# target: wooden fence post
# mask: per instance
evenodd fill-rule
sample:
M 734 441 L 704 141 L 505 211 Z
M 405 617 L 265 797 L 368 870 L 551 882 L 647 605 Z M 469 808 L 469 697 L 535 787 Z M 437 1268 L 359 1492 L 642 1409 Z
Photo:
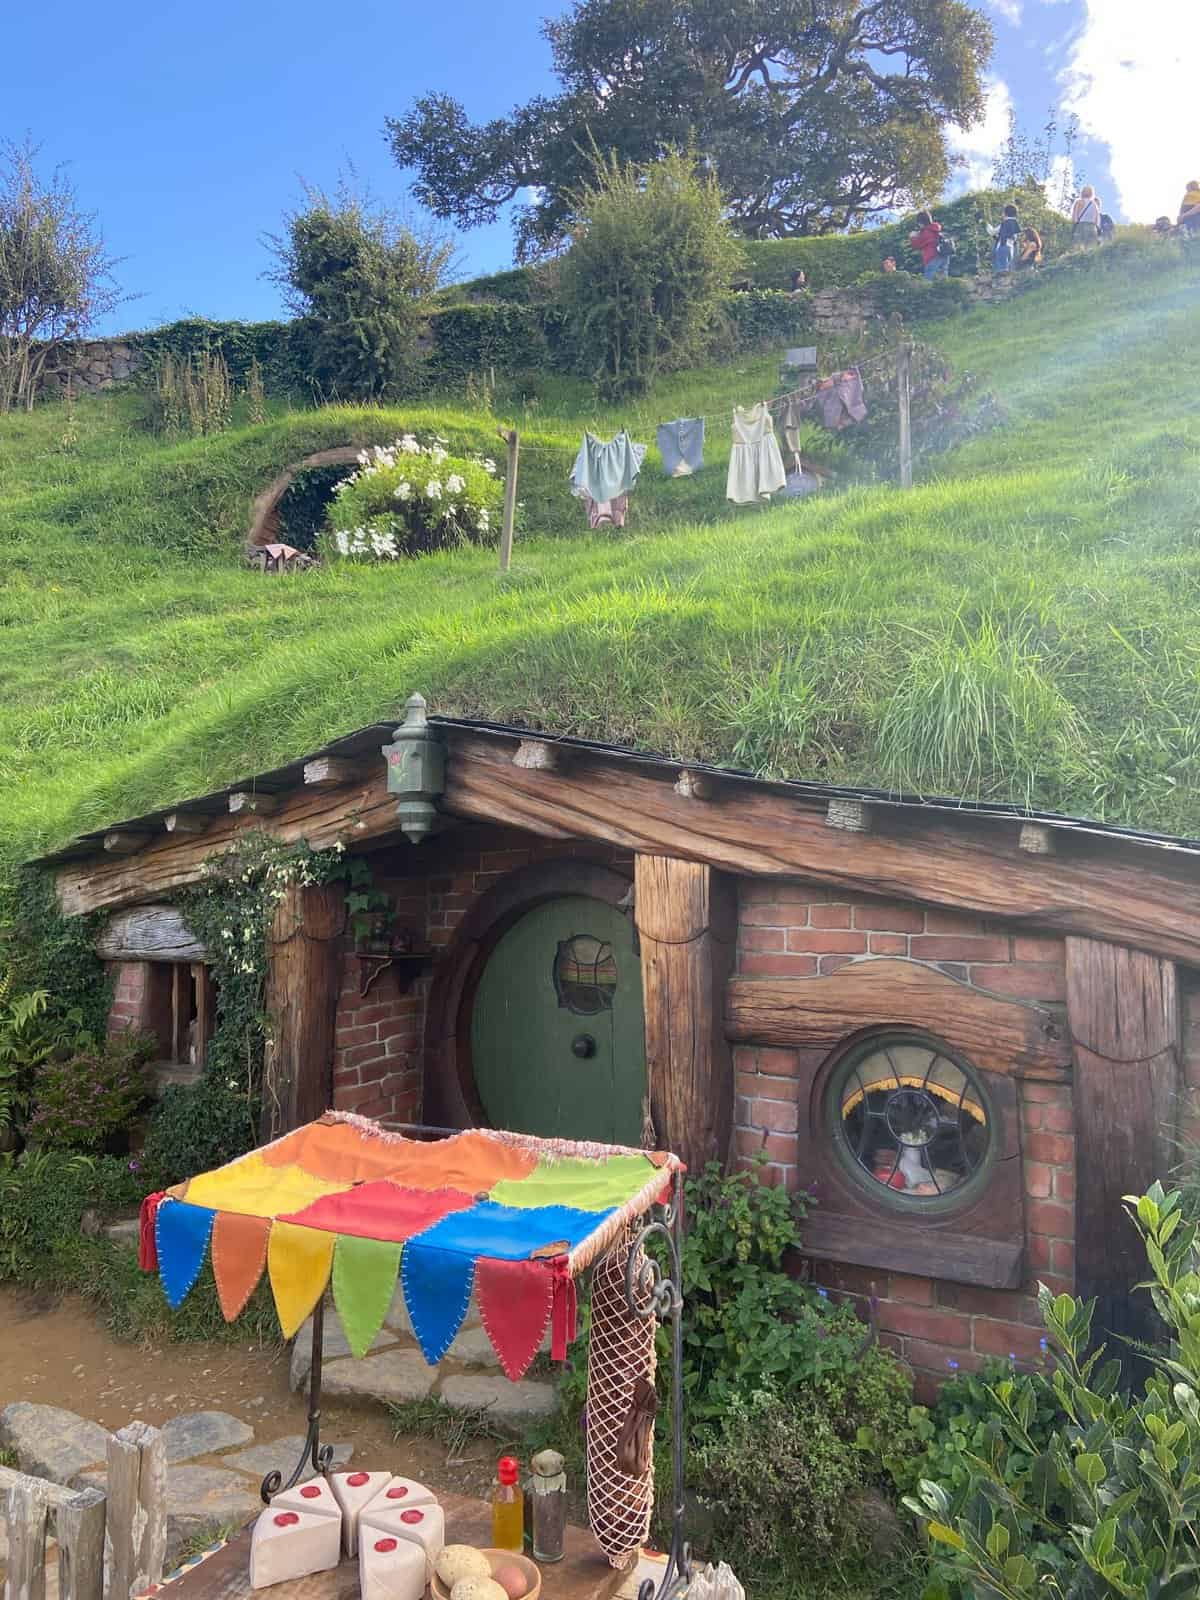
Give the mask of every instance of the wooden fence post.
M 104 1542 L 108 1600 L 128 1600 L 161 1580 L 165 1561 L 167 1509 L 167 1470 L 165 1441 L 161 1432 L 140 1421 L 134 1421 L 109 1438 L 107 1453 L 108 1504 Z
M 499 436 L 506 444 L 508 453 L 502 530 L 500 548 L 500 570 L 506 573 L 509 569 L 512 550 L 517 489 L 519 450 L 519 432 L 515 429 L 499 430 Z
M 45 1555 L 48 1509 L 47 1486 L 36 1478 L 22 1475 L 10 1487 L 7 1499 L 7 1526 L 8 1548 L 7 1573 L 4 1592 L 5 1600 L 45 1600 Z
M 911 414 L 910 410 L 912 345 L 902 341 L 897 348 L 897 385 L 899 420 L 899 468 L 901 488 L 912 488 Z
M 59 1600 L 103 1600 L 104 1548 L 106 1517 L 106 1496 L 100 1489 L 90 1488 L 79 1492 L 58 1506 L 55 1515 L 55 1530 L 58 1547 L 58 1584 Z

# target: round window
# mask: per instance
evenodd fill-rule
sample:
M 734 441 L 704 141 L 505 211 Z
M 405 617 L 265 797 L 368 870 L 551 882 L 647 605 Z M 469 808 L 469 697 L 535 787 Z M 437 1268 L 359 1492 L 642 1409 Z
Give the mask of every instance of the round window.
M 616 962 L 612 946 L 607 942 L 588 935 L 578 934 L 558 944 L 554 964 L 554 980 L 559 1006 L 581 1015 L 594 1015 L 605 1010 L 611 1010 L 618 980 Z
M 972 1067 L 932 1039 L 914 1034 L 894 1033 L 866 1039 L 843 1058 L 830 1077 L 826 1101 L 827 1116 L 837 1154 L 856 1182 L 880 1199 L 906 1209 L 939 1209 L 962 1202 L 983 1178 L 991 1153 L 991 1119 L 985 1092 Z

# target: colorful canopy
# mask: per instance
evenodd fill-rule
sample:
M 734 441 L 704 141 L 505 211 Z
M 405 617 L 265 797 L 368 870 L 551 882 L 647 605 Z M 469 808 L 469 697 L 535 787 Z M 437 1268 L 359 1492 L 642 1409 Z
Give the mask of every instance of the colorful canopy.
M 364 1356 L 383 1323 L 399 1277 L 414 1332 L 427 1361 L 440 1362 L 460 1328 L 474 1289 L 484 1326 L 510 1379 L 522 1377 L 554 1319 L 554 1355 L 564 1357 L 573 1305 L 573 1278 L 607 1248 L 627 1223 L 662 1197 L 680 1163 L 674 1155 L 475 1129 L 432 1142 L 406 1138 L 359 1117 L 333 1112 L 235 1161 L 144 1202 L 142 1265 L 158 1271 L 169 1303 L 176 1308 L 196 1283 L 209 1250 L 223 1315 L 230 1321 L 244 1309 L 266 1266 L 283 1334 L 292 1338 L 330 1284 L 352 1353 Z

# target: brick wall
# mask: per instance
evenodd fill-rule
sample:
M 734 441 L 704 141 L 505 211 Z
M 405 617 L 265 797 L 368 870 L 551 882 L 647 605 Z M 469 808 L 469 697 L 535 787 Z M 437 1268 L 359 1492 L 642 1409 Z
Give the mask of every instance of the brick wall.
M 1042 1331 L 1034 1297 L 1038 1278 L 1057 1291 L 1073 1287 L 1074 1143 L 1070 1086 L 1022 1081 L 1019 1087 L 1025 1218 L 1027 1283 L 1015 1291 L 975 1288 L 925 1277 L 828 1262 L 812 1263 L 814 1280 L 837 1292 L 858 1297 L 874 1317 L 884 1342 L 910 1363 L 925 1394 L 956 1365 L 973 1370 L 989 1355 L 1036 1359 Z M 831 973 L 863 957 L 908 957 L 931 963 L 957 978 L 999 994 L 1057 1006 L 1066 998 L 1062 940 L 1032 932 L 1020 932 L 959 913 L 825 890 L 797 882 L 745 882 L 741 889 L 738 970 L 741 975 L 812 977 Z M 739 1045 L 734 1051 L 736 1082 L 736 1156 L 744 1166 L 761 1150 L 768 1156 L 765 1178 L 795 1191 L 808 1187 L 813 1175 L 800 1167 L 796 1136 L 801 1117 L 809 1114 L 809 1087 L 824 1058 L 819 1052 Z M 1200 999 L 1195 1006 L 1197 1042 L 1200 1046 Z M 1200 1048 L 1196 1049 L 1196 1082 L 1200 1087 Z
M 132 1029 L 145 1029 L 150 1021 L 147 1012 L 150 991 L 149 978 L 149 963 L 129 961 L 106 962 L 106 971 L 113 980 L 113 996 L 108 1019 L 108 1030 L 110 1034 Z

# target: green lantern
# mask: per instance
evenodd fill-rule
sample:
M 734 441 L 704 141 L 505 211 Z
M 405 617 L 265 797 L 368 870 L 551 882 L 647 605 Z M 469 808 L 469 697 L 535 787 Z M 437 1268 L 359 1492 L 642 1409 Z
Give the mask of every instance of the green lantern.
M 402 832 L 414 843 L 420 843 L 437 825 L 439 820 L 436 802 L 445 788 L 445 751 L 441 738 L 429 727 L 426 700 L 415 692 L 406 702 L 404 722 L 395 730 L 393 743 L 380 747 L 388 765 L 387 782 L 388 793 L 398 796 L 397 811 Z

